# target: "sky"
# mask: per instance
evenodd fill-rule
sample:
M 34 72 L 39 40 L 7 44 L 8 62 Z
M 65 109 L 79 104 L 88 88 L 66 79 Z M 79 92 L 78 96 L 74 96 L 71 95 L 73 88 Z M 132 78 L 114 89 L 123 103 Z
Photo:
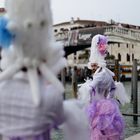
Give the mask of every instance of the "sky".
M 70 21 L 72 17 L 76 20 L 78 18 L 80 18 L 82 20 L 96 20 L 109 22 L 111 18 L 112 19 L 117 22 L 126 23 L 140 26 L 140 0 L 52 0 L 52 4 L 53 22 L 55 24 L 59 23 L 64 22 Z M 0 6 L 1 6 L 5 5 L 3 4 L 4 0 L 0 0 Z

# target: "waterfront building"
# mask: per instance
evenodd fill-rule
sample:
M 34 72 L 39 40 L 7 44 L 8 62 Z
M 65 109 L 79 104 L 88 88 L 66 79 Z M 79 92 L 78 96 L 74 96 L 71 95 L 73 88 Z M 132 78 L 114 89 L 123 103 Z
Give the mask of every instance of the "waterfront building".
M 92 20 L 82 20 L 79 18 L 74 19 L 73 16 L 70 21 L 62 22 L 63 23 L 54 24 L 53 28 L 54 30 L 54 34 L 56 38 L 56 41 L 60 41 L 64 43 L 64 47 L 69 45 L 69 39 L 68 41 L 69 36 L 72 36 L 72 39 L 70 41 L 76 46 L 79 38 L 79 40 L 81 40 L 85 41 L 89 40 L 91 34 L 86 34 L 86 32 L 93 32 L 89 30 L 91 30 L 96 28 L 97 30 L 94 30 L 94 34 L 98 33 L 98 30 L 101 27 L 117 26 L 120 28 L 127 29 L 132 31 L 132 33 L 137 34 L 140 38 L 140 26 L 130 25 L 131 24 L 118 23 L 111 19 L 109 22 Z M 118 41 L 110 43 L 109 44 L 109 55 L 115 57 L 111 57 L 109 58 L 114 58 L 119 60 L 120 64 L 125 65 L 132 65 L 132 63 L 133 59 L 137 59 L 140 60 L 140 54 L 139 56 L 140 50 L 140 42 L 135 42 L 133 39 L 132 43 L 130 39 L 129 43 L 127 40 L 125 43 L 125 38 L 122 44 Z M 89 47 L 86 47 L 86 48 L 75 52 L 67 56 L 69 66 L 70 65 L 75 65 L 84 66 L 87 64 L 89 53 L 90 45 L 89 43 Z M 5 10 L 4 8 L 0 8 L 0 15 L 4 15 L 6 11 Z M 136 33 L 134 32 L 137 31 Z M 82 33 L 81 31 L 82 29 Z
M 109 55 L 114 57 L 111 57 L 109 58 L 118 59 L 120 64 L 125 65 L 132 65 L 133 59 L 137 59 L 140 60 L 140 54 L 139 56 L 140 50 L 140 26 L 138 26 L 122 23 L 118 23 L 112 20 L 110 20 L 110 22 L 99 21 L 91 20 L 82 20 L 78 18 L 75 21 L 73 17 L 70 21 L 57 24 L 54 25 L 54 31 L 56 38 L 57 41 L 62 41 L 64 44 L 64 46 L 68 46 L 68 44 L 71 48 L 71 44 L 69 43 L 69 39 L 71 35 L 72 37 L 71 41 L 75 47 L 78 47 L 79 46 L 78 41 L 81 39 L 86 42 L 87 41 L 91 38 L 91 32 L 95 32 L 92 34 L 95 34 L 100 33 L 101 35 L 103 29 L 113 27 L 111 28 L 115 31 L 113 28 L 116 27 L 120 28 L 119 29 L 118 32 L 121 33 L 123 33 L 122 36 L 117 40 L 116 41 L 117 35 L 114 36 L 114 41 L 109 43 Z M 67 56 L 68 61 L 69 65 L 73 65 L 73 64 L 81 66 L 85 66 L 87 64 L 89 53 L 90 43 L 88 48 L 87 46 L 85 49 L 77 51 Z M 129 38 L 128 35 L 130 36 L 131 34 L 133 37 L 134 38 Z M 135 39 L 135 35 L 136 37 L 136 42 Z M 90 32 L 90 33 L 86 33 L 86 32 Z M 125 37 L 126 35 L 126 39 Z

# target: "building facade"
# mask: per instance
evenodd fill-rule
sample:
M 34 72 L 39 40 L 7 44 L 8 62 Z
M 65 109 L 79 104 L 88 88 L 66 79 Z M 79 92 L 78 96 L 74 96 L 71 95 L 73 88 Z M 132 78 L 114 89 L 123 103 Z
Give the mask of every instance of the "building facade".
M 97 28 L 99 31 L 100 27 L 114 26 L 118 26 L 119 28 L 123 27 L 121 28 L 128 30 L 132 30 L 133 32 L 137 31 L 137 35 L 138 33 L 140 36 L 140 26 L 131 25 L 122 23 L 117 23 L 113 22 L 109 23 L 101 21 L 85 20 L 79 20 L 81 19 L 76 20 L 72 19 L 72 21 L 68 22 L 66 22 L 54 25 L 54 32 L 57 39 L 55 40 L 67 39 L 71 32 L 75 32 L 75 36 L 73 37 L 77 38 L 77 35 L 80 39 L 80 30 L 84 30 L 82 29 L 88 30 L 92 28 L 93 29 Z M 140 50 L 140 42 L 135 42 L 133 39 L 132 43 L 130 39 L 129 43 L 127 40 L 125 43 L 125 38 L 123 42 L 124 43 L 119 42 L 115 42 L 109 43 L 108 47 L 109 55 L 115 57 L 112 59 L 118 59 L 120 64 L 125 65 L 132 65 L 133 59 L 137 59 L 140 60 L 140 54 L 139 56 Z M 90 51 L 89 52 L 90 46 L 89 44 L 89 48 L 75 52 L 72 54 L 68 56 L 67 57 L 69 66 L 70 65 L 75 65 L 84 66 L 87 64 Z M 88 38 L 88 34 L 83 35 L 82 33 L 82 37 L 84 38 Z M 76 45 L 77 41 L 75 38 L 75 43 Z M 67 46 L 69 44 L 64 44 L 65 47 L 65 45 Z

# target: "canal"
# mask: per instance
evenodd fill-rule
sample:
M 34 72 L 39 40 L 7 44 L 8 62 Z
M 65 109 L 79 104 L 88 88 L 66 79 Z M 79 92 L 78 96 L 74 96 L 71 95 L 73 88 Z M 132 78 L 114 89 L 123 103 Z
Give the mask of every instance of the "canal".
M 133 118 L 132 116 L 124 116 L 125 121 L 126 123 L 125 134 L 125 138 L 129 137 L 130 136 L 134 135 L 138 133 L 140 133 L 140 117 L 138 118 L 138 122 L 139 123 L 135 124 L 134 125 Z M 121 112 L 124 113 L 133 113 L 133 104 L 131 103 L 127 104 L 126 105 L 121 107 Z M 63 135 L 61 130 L 58 130 L 54 132 L 53 131 L 52 136 L 53 140 L 63 140 Z M 70 83 L 69 84 L 67 83 L 65 88 L 67 89 L 65 91 L 66 95 L 66 99 L 68 99 L 73 98 L 72 93 L 72 87 Z M 127 93 L 128 93 L 129 96 L 131 96 L 131 82 L 123 82 L 124 85 Z M 139 103 L 138 108 L 138 112 L 140 115 L 140 82 L 138 82 L 138 105 Z

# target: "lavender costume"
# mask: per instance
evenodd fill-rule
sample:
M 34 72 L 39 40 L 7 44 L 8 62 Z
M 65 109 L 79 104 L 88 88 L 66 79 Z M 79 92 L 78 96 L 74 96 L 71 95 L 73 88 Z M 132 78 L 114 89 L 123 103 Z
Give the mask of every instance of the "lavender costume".
M 114 75 L 113 74 L 109 69 L 105 68 L 99 67 L 93 76 L 93 80 L 88 80 L 80 87 L 79 92 L 79 98 L 85 105 L 85 109 L 87 114 L 89 118 L 90 130 L 90 134 L 91 140 L 122 140 L 124 137 L 124 121 L 123 117 L 120 112 L 119 108 L 119 104 L 115 98 L 114 97 L 115 92 L 116 88 L 115 83 L 112 77 Z
M 89 60 L 89 68 L 91 68 L 90 65 L 92 63 L 94 63 L 98 64 L 99 68 L 97 69 L 93 75 L 93 80 L 88 80 L 82 85 L 81 86 L 78 93 L 79 93 L 79 99 L 85 104 L 85 108 L 87 115 L 88 113 L 90 128 L 90 136 L 91 140 L 123 140 L 124 136 L 124 120 L 120 112 L 119 108 L 119 104 L 115 98 L 116 90 L 116 85 L 113 79 L 114 73 L 105 67 L 106 63 L 104 59 L 105 55 L 106 47 L 103 45 L 107 43 L 106 38 L 107 37 L 100 35 L 95 35 L 97 36 L 93 37 L 91 51 L 90 59 Z M 101 48 L 99 51 L 99 46 L 100 42 L 102 44 L 100 47 Z M 102 53 L 100 52 L 103 52 L 103 56 Z
M 90 86 L 92 90 L 91 91 L 91 102 L 89 106 L 88 107 L 88 113 L 91 126 L 91 140 L 98 140 L 102 139 L 107 140 L 119 140 L 123 139 L 124 135 L 124 121 L 122 116 L 119 110 L 119 104 L 114 97 L 115 88 L 115 84 L 110 71 L 106 68 L 98 68 L 93 77 L 93 82 L 92 80 L 89 86 Z M 101 69 L 100 73 L 99 71 Z

